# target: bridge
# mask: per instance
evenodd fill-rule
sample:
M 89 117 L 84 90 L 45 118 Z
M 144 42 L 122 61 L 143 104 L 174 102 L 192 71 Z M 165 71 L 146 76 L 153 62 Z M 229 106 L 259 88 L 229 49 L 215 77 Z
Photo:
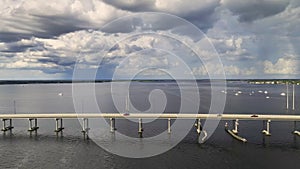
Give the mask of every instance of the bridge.
M 225 125 L 225 130 L 234 138 L 238 140 L 244 142 L 248 142 L 245 138 L 238 136 L 238 126 L 240 120 L 245 120 L 264 121 L 266 124 L 266 128 L 261 132 L 267 136 L 271 135 L 270 129 L 270 125 L 271 121 L 290 121 L 295 122 L 300 121 L 300 115 L 285 115 L 263 114 L 186 114 L 166 113 L 162 114 L 148 113 L 133 113 L 129 114 L 127 113 L 123 114 L 117 113 L 83 113 L 79 114 L 75 113 L 50 113 L 46 114 L 0 114 L 0 118 L 3 122 L 2 132 L 12 131 L 13 127 L 12 122 L 13 119 L 28 119 L 29 123 L 29 132 L 36 131 L 39 129 L 38 124 L 38 119 L 55 119 L 56 125 L 55 132 L 62 132 L 64 128 L 63 125 L 63 119 L 83 119 L 82 132 L 84 133 L 84 137 L 88 138 L 89 125 L 88 122 L 89 119 L 98 118 L 110 119 L 110 129 L 112 133 L 115 129 L 115 119 L 138 119 L 138 132 L 142 138 L 143 129 L 143 125 L 142 119 L 166 119 L 168 124 L 168 133 L 171 133 L 171 120 L 178 119 L 195 119 L 196 121 L 195 126 L 199 135 L 202 131 L 206 136 L 206 131 L 202 130 L 200 119 L 233 120 L 233 129 L 229 129 L 227 122 Z M 296 135 L 300 136 L 300 132 L 296 130 L 292 132 Z M 7 124 L 6 122 L 10 122 Z

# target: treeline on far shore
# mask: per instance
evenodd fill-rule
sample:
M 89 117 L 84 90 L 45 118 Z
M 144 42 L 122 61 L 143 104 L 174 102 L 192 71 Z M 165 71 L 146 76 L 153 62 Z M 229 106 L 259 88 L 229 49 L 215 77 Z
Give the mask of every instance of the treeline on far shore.
M 300 83 L 300 79 L 266 79 L 268 80 L 264 79 L 254 79 L 252 80 L 248 80 L 248 83 L 253 84 L 295 84 L 299 85 Z

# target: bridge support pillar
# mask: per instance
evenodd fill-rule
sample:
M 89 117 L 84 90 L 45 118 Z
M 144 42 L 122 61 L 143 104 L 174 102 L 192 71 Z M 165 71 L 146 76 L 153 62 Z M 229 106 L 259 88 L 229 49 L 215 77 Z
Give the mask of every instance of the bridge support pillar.
M 116 130 L 115 125 L 115 118 L 110 118 L 110 131 L 113 132 Z
M 83 118 L 82 132 L 84 136 L 84 138 L 89 139 L 89 135 L 88 137 L 89 133 L 89 129 L 90 131 L 88 118 Z
M 28 131 L 32 132 L 33 131 L 37 131 L 38 128 L 39 130 L 37 118 L 30 118 L 29 121 L 29 127 Z M 32 122 L 34 119 L 34 127 L 32 123 Z
M 171 118 L 168 118 L 168 132 L 170 135 L 171 131 Z
M 294 129 L 293 134 L 300 136 L 300 131 L 297 130 L 297 121 L 294 121 Z
M 62 132 L 64 128 L 63 125 L 63 119 L 61 118 L 57 118 L 55 119 L 56 123 L 55 133 L 56 131 L 56 133 L 61 132 Z M 60 121 L 60 126 L 59 124 Z
M 143 132 L 142 119 L 140 118 L 138 119 L 139 123 L 138 121 L 139 125 L 138 128 L 139 126 L 138 131 L 138 133 L 141 139 L 143 137 L 142 133 L 143 135 Z
M 201 120 L 202 119 L 197 119 L 197 123 L 196 128 L 197 126 L 197 132 L 199 136 L 202 130 L 201 121 Z
M 201 120 L 202 119 L 197 119 L 195 125 L 198 136 L 199 143 L 203 143 L 207 137 L 207 132 L 206 131 L 202 129 Z M 201 139 L 200 137 L 201 131 L 203 134 Z
M 247 143 L 247 139 L 242 137 L 238 135 L 238 128 L 239 122 L 238 124 L 238 120 L 237 118 L 234 122 L 233 120 L 234 125 L 234 129 L 230 130 L 228 127 L 228 123 L 226 121 L 225 126 L 225 131 L 228 133 L 234 138 L 245 143 L 246 141 Z
M 231 131 L 235 134 L 238 134 L 238 129 L 239 121 L 237 118 L 234 122 L 233 120 L 234 125 L 234 129 Z
M 261 132 L 267 136 L 271 136 L 270 130 L 270 126 L 271 120 L 267 120 L 266 126 L 266 130 L 264 130 Z
M 12 119 L 2 119 L 3 123 L 3 129 L 2 127 L 1 131 L 5 131 L 3 132 L 10 130 L 11 131 L 14 127 L 12 125 Z M 6 121 L 9 120 L 9 126 L 6 126 Z

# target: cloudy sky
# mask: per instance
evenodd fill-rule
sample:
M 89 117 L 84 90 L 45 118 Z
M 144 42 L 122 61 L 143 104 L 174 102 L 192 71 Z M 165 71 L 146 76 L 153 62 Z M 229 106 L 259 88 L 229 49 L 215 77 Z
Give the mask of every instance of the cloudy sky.
M 118 0 L 52 0 L 47 2 L 40 0 L 0 0 L 0 79 L 72 79 L 75 68 L 79 70 L 80 78 L 92 77 L 91 74 L 96 73 L 96 78 L 102 79 L 121 78 L 128 78 L 132 75 L 137 74 L 139 78 L 166 78 L 174 75 L 179 78 L 190 78 L 189 73 L 198 78 L 207 78 L 209 73 L 217 75 L 224 72 L 227 78 L 300 78 L 300 0 L 195 0 L 191 1 L 181 0 L 132 0 L 128 1 Z M 220 58 L 221 66 L 215 63 L 215 58 Z M 203 35 L 193 31 L 197 28 Z

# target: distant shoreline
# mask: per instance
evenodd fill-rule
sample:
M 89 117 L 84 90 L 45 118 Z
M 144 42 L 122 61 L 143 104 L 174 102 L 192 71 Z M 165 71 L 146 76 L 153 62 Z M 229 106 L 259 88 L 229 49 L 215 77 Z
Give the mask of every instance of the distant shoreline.
M 175 82 L 175 80 L 171 79 L 137 79 L 131 80 L 124 79 L 120 80 L 0 80 L 0 85 L 13 84 L 50 84 L 69 83 L 95 83 L 114 82 L 124 82 L 128 81 L 143 82 Z M 243 82 L 247 82 L 251 84 L 284 84 L 288 83 L 293 84 L 300 84 L 300 79 L 226 79 L 227 82 L 239 82 L 237 81 Z M 206 79 L 196 79 L 197 82 L 208 82 L 212 80 Z M 182 80 L 177 80 L 180 81 L 193 81 L 195 80 L 180 79 Z M 214 81 L 218 81 L 223 79 L 214 79 Z

